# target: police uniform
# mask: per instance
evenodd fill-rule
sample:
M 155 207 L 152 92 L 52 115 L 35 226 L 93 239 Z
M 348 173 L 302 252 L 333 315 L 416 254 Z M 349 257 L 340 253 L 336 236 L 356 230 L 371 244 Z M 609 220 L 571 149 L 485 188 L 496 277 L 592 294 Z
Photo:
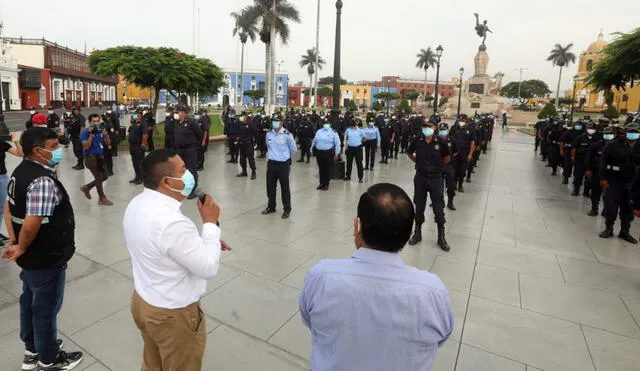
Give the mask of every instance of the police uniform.
M 560 140 L 564 131 L 562 126 L 559 121 L 554 121 L 550 126 L 548 130 L 547 141 L 549 145 L 548 152 L 549 164 L 552 169 L 552 175 L 557 175 L 557 167 L 561 165 L 563 160 L 560 153 Z
M 148 130 L 146 126 L 146 122 L 142 121 L 135 116 L 133 116 L 128 130 L 128 140 L 132 163 L 135 174 L 135 178 L 129 182 L 131 183 L 138 184 L 142 184 L 142 172 L 141 167 L 144 154 L 143 144 L 146 145 L 146 135 Z
M 381 138 L 379 130 L 372 121 L 369 121 L 368 125 L 363 129 L 366 139 L 364 146 L 365 151 L 365 155 L 364 170 L 369 170 L 373 171 L 375 163 L 376 150 L 381 144 Z
M 206 145 L 206 141 L 209 136 L 209 127 L 207 123 L 206 118 L 202 115 L 200 115 L 197 120 L 198 126 L 202 133 L 202 137 L 200 141 L 197 146 L 198 164 L 197 170 L 201 172 L 204 168 L 204 166 Z
M 381 139 L 381 159 L 380 163 L 384 164 L 388 164 L 388 160 L 391 150 L 392 141 L 393 135 L 393 128 L 389 122 L 389 118 L 386 117 L 383 124 L 379 127 L 379 131 Z
M 312 141 L 315 135 L 315 131 L 314 126 L 307 118 L 303 118 L 301 124 L 298 128 L 298 140 L 300 148 L 301 154 L 301 158 L 297 162 L 305 162 L 305 154 L 307 158 L 305 163 L 309 163 L 311 154 L 310 149 Z
M 175 149 L 175 127 L 176 121 L 173 116 L 173 112 L 167 112 L 166 115 L 164 131 L 165 131 L 165 137 L 164 148 L 169 149 Z
M 285 219 L 288 218 L 292 209 L 291 206 L 291 196 L 289 184 L 290 166 L 292 156 L 297 150 L 295 142 L 292 135 L 285 128 L 281 128 L 277 131 L 274 129 L 266 134 L 266 141 L 268 152 L 268 157 L 266 179 L 266 184 L 268 200 L 268 205 L 266 209 L 262 211 L 262 215 L 276 212 L 276 197 L 277 183 L 280 183 L 283 207 L 284 211 L 281 218 Z
M 353 126 L 346 130 L 345 135 L 345 139 L 347 147 L 346 150 L 346 172 L 345 181 L 351 180 L 352 166 L 355 158 L 359 182 L 363 183 L 363 156 L 362 152 L 363 142 L 366 142 L 366 136 L 361 128 Z
M 560 147 L 561 155 L 563 158 L 563 179 L 562 184 L 568 184 L 568 178 L 572 175 L 573 171 L 573 164 L 574 164 L 572 156 L 574 140 L 583 133 L 582 128 L 582 124 L 578 121 L 575 126 L 569 123 L 570 127 L 571 128 L 563 133 L 560 139 Z
M 113 154 L 117 149 L 112 145 L 118 141 L 117 136 L 114 125 L 111 119 L 111 115 L 105 115 L 104 120 L 102 124 L 100 129 L 106 130 L 110 140 L 111 146 L 104 146 L 103 151 L 103 155 L 108 174 L 110 176 L 114 175 L 113 166 Z
M 416 229 L 414 234 L 409 242 L 410 245 L 414 245 L 422 240 L 421 231 L 421 227 L 425 220 L 424 214 L 428 195 L 430 196 L 432 206 L 435 217 L 435 221 L 438 227 L 438 244 L 443 250 L 448 251 L 449 247 L 444 237 L 444 225 L 446 221 L 444 210 L 444 200 L 443 195 L 444 187 L 443 174 L 444 168 L 450 157 L 450 151 L 446 141 L 438 138 L 434 128 L 434 134 L 428 139 L 423 135 L 413 140 L 408 149 L 408 156 L 415 156 L 414 196 Z
M 154 118 L 150 112 L 148 112 L 142 115 L 142 121 L 146 121 L 147 128 L 147 132 L 148 140 L 147 138 L 148 150 L 149 152 L 153 152 L 155 149 L 154 140 L 153 142 L 154 129 L 156 122 L 155 118 Z
M 74 153 L 77 159 L 77 165 L 73 167 L 76 170 L 80 170 L 84 169 L 83 148 L 82 144 L 80 140 L 80 134 L 85 125 L 86 121 L 85 117 L 79 113 L 77 116 L 72 114 L 70 126 L 69 130 L 70 136 L 73 146 Z M 74 108 L 74 112 L 77 109 L 79 108 Z
M 226 163 L 237 163 L 239 155 L 238 138 L 237 136 L 240 125 L 233 112 L 228 115 L 226 127 L 227 131 L 228 143 L 231 159 Z
M 457 184 L 457 190 L 460 192 L 464 192 L 463 183 L 467 175 L 469 158 L 475 150 L 477 144 L 476 139 L 476 131 L 474 127 L 462 121 L 463 124 L 455 123 L 451 130 L 451 134 L 455 139 L 456 148 L 459 155 L 453 158 L 455 177 Z
M 402 126 L 401 122 L 401 118 L 398 120 L 393 120 L 391 124 L 393 130 L 393 134 L 394 140 L 392 144 L 393 152 L 393 158 L 396 159 L 400 150 L 401 141 L 402 133 Z
M 240 165 L 242 169 L 241 173 L 236 176 L 241 177 L 247 177 L 247 161 L 252 171 L 251 180 L 256 179 L 256 167 L 254 153 L 254 144 L 258 129 L 248 122 L 248 118 L 245 114 L 243 117 L 246 121 L 241 123 L 237 130 L 237 146 L 239 151 Z
M 586 171 L 585 164 L 586 157 L 591 144 L 602 139 L 596 132 L 595 125 L 592 123 L 587 125 L 587 129 L 593 133 L 589 134 L 587 131 L 576 137 L 572 144 L 571 156 L 574 164 L 573 171 L 573 181 L 574 189 L 572 193 L 573 196 L 578 196 L 581 187 L 583 183 L 585 172 Z M 584 191 L 583 195 L 586 197 L 590 197 L 590 193 L 592 188 L 592 183 L 588 178 L 584 183 Z
M 310 147 L 311 152 L 316 156 L 316 158 L 319 170 L 319 186 L 315 189 L 322 190 L 328 190 L 334 161 L 334 156 L 338 156 L 340 153 L 340 139 L 337 132 L 330 128 L 324 128 L 317 131 Z
M 449 150 L 451 161 L 443 167 L 443 175 L 447 191 L 447 208 L 453 211 L 457 210 L 453 204 L 453 200 L 455 196 L 456 186 L 456 181 L 454 165 L 454 161 L 458 154 L 457 148 L 455 143 L 455 139 L 448 135 L 449 131 L 448 125 L 445 123 L 440 123 L 439 128 L 438 137 L 445 142 Z
M 603 192 L 600 183 L 600 161 L 603 150 L 606 144 L 615 137 L 615 135 L 612 128 L 605 128 L 603 132 L 603 136 L 606 136 L 610 139 L 605 139 L 603 138 L 592 143 L 588 150 L 585 160 L 585 170 L 587 178 L 591 184 L 591 209 L 588 214 L 590 216 L 597 216 L 598 214 L 600 200 Z
M 175 143 L 177 151 L 180 156 L 185 163 L 186 167 L 194 176 L 197 186 L 198 178 L 197 170 L 198 168 L 198 148 L 200 147 L 203 133 L 195 120 L 185 117 L 184 122 L 177 121 L 175 131 Z M 186 111 L 186 108 L 178 108 L 178 110 L 182 109 Z

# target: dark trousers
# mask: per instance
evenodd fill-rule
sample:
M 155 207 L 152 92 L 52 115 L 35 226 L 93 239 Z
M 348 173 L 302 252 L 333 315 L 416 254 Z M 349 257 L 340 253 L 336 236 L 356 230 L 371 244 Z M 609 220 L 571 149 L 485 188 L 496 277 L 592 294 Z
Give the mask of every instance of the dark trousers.
M 238 144 L 240 155 L 240 164 L 242 171 L 246 173 L 247 167 L 247 160 L 252 171 L 256 171 L 256 166 L 255 162 L 254 151 L 253 143 L 249 142 L 244 143 L 242 142 Z
M 277 183 L 280 182 L 282 200 L 284 211 L 291 212 L 291 196 L 289 184 L 290 166 L 287 162 L 277 162 L 269 160 L 267 164 L 266 184 L 268 200 L 268 208 L 271 210 L 276 210 L 276 195 Z
M 580 157 L 576 157 L 574 166 L 573 167 L 573 185 L 578 188 L 582 187 L 585 171 L 585 159 Z M 589 190 L 588 186 L 592 185 L 590 181 L 584 181 L 585 187 L 585 192 L 588 188 Z
M 195 179 L 197 186 L 198 182 L 198 176 L 197 172 L 198 164 L 198 152 L 195 146 L 183 148 L 177 151 L 180 156 L 185 163 L 186 167 L 193 175 Z
M 135 179 L 138 180 L 142 181 L 142 173 L 141 169 L 142 161 L 144 157 L 144 152 L 140 146 L 133 146 L 135 147 L 130 147 L 130 151 L 132 163 L 134 169 L 135 175 Z
M 592 209 L 598 209 L 599 205 L 603 192 L 602 188 L 600 187 L 600 183 L 599 170 L 594 168 L 592 177 L 586 179 L 591 185 L 591 191 L 590 196 L 592 207 Z
M 557 167 L 561 165 L 563 160 L 561 156 L 560 155 L 560 149 L 558 144 L 551 144 L 549 148 L 549 164 L 550 164 L 553 171 L 555 173 L 557 169 Z
M 545 140 L 540 140 L 541 152 L 542 157 L 543 161 L 547 160 L 548 156 L 549 158 L 550 147 L 550 143 L 549 143 Z
M 363 179 L 363 166 L 362 162 L 363 158 L 362 149 L 362 145 L 357 147 L 348 147 L 346 150 L 346 179 L 351 177 L 353 161 L 355 159 L 358 175 L 358 179 L 361 180 Z
M 113 155 L 116 151 L 112 148 L 113 149 L 104 148 L 103 153 L 104 162 L 107 170 L 109 174 L 113 174 Z
M 387 161 L 389 157 L 391 151 L 391 147 L 392 145 L 390 139 L 382 139 L 381 144 L 381 157 L 382 161 Z
M 476 166 L 477 161 L 479 157 L 480 151 L 481 150 L 477 147 L 476 151 L 472 154 L 471 158 L 472 159 L 467 161 L 467 178 L 471 178 L 471 175 L 472 171 Z
M 303 161 L 306 155 L 307 160 L 309 160 L 311 156 L 310 148 L 312 141 L 311 139 L 306 139 L 300 138 L 299 141 L 300 150 L 301 154 L 301 158 Z
M 535 138 L 534 149 L 534 151 L 537 152 L 539 148 L 540 144 L 540 139 L 537 135 Z
M 155 150 L 155 148 L 153 138 L 154 131 L 153 128 L 148 133 L 148 137 L 147 141 L 148 147 L 148 151 L 151 152 Z
M 261 155 L 263 155 L 267 152 L 266 139 L 266 134 L 267 133 L 263 132 L 257 136 L 256 141 L 257 148 L 261 153 Z M 309 144 L 307 147 L 310 147 L 310 142 Z
M 449 198 L 453 198 L 455 195 L 456 183 L 455 170 L 453 164 L 445 165 L 445 166 L 443 170 L 443 174 L 447 191 L 447 194 Z
M 84 185 L 90 190 L 95 187 L 97 191 L 100 198 L 104 198 L 105 196 L 103 189 L 103 182 L 108 179 L 108 175 L 103 156 L 90 155 L 86 155 L 84 159 L 85 165 L 90 171 L 95 179 L 88 184 Z
M 165 137 L 164 148 L 167 149 L 174 149 L 175 147 L 175 136 L 171 135 L 166 135 Z
M 228 142 L 229 149 L 232 161 L 237 161 L 238 157 L 238 147 L 237 142 L 234 137 L 233 139 L 229 139 Z
M 427 196 L 430 196 L 432 207 L 435 217 L 436 224 L 440 225 L 444 225 L 446 221 L 444 211 L 444 197 L 443 199 L 444 182 L 442 177 L 432 178 L 416 174 L 414 178 L 414 193 L 415 215 L 416 228 L 420 226 L 424 223 L 425 219 L 424 215 L 426 206 Z
M 205 159 L 205 146 L 199 145 L 197 147 L 197 167 L 198 169 L 203 168 Z
M 375 140 L 367 140 L 364 145 L 365 153 L 365 167 L 370 169 L 373 170 L 375 162 L 376 153 L 377 145 L 377 140 L 373 139 Z
M 462 184 L 465 178 L 467 170 L 468 164 L 468 152 L 464 152 L 460 151 L 453 159 L 454 168 L 455 172 L 455 178 L 458 184 Z
M 82 143 L 79 138 L 73 138 L 72 140 L 73 150 L 78 162 L 77 164 L 79 165 L 83 164 L 83 148 Z
M 315 149 L 315 153 L 318 166 L 319 170 L 319 184 L 323 186 L 328 186 L 330 182 L 334 162 L 333 158 L 334 154 L 334 150 L 321 150 Z
M 571 157 L 571 150 L 570 146 L 568 149 L 565 145 L 563 164 L 563 177 L 567 178 L 571 177 L 571 176 L 573 172 L 573 161 Z
M 24 269 L 20 274 L 23 286 L 23 291 L 20 297 L 20 338 L 25 344 L 25 348 L 32 353 L 38 353 L 39 360 L 44 363 L 50 363 L 54 361 L 59 351 L 57 341 L 57 317 L 63 301 L 66 267 L 42 270 L 30 270 Z
M 616 215 L 618 212 L 621 220 L 621 231 L 628 232 L 634 217 L 631 202 L 630 185 L 615 178 L 608 179 L 609 187 L 604 193 L 604 205 L 605 223 L 606 227 L 612 229 L 616 219 Z
M 401 153 L 405 153 L 408 147 L 409 142 L 409 138 L 408 135 L 405 135 L 401 138 L 400 143 L 401 149 Z
M 400 140 L 397 139 L 392 143 L 394 159 L 395 157 L 396 159 L 399 152 L 400 148 L 400 144 L 401 144 Z

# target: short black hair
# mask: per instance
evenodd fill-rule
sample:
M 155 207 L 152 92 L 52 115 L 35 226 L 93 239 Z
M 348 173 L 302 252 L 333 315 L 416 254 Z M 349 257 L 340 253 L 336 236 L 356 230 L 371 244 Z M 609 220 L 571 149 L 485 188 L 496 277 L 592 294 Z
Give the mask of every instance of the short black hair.
M 144 187 L 154 190 L 158 189 L 160 182 L 164 177 L 172 175 L 172 170 L 168 163 L 170 159 L 178 155 L 176 151 L 171 149 L 157 149 L 145 157 L 142 162 L 142 175 Z
M 33 151 L 33 149 L 39 147 L 44 148 L 46 141 L 52 139 L 58 139 L 57 133 L 51 129 L 44 127 L 33 127 L 23 132 L 20 138 L 20 143 L 23 149 L 24 156 L 27 157 L 31 155 Z
M 93 113 L 89 115 L 87 119 L 88 122 L 91 122 L 92 119 L 98 117 L 96 118 L 101 119 L 100 115 L 95 113 Z
M 378 250 L 389 252 L 399 252 L 409 240 L 415 217 L 414 207 L 410 198 L 404 190 L 394 184 L 386 183 L 379 183 L 371 187 L 360 197 L 357 212 L 361 225 L 360 230 L 364 241 L 368 247 Z

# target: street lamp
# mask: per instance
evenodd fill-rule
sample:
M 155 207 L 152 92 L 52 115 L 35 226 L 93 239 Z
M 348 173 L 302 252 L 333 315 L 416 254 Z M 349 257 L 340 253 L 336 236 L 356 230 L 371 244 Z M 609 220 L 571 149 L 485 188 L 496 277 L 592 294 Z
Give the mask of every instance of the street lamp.
M 570 121 L 573 122 L 574 108 L 575 103 L 576 93 L 577 84 L 580 79 L 580 77 L 579 75 L 575 75 L 573 81 L 574 79 L 573 93 L 572 97 L 571 110 Z
M 340 76 L 340 56 L 341 48 L 340 50 L 341 38 L 341 10 L 343 5 L 342 0 L 337 0 L 335 5 L 336 7 L 336 19 L 335 38 L 334 61 L 333 88 L 332 117 L 333 128 L 337 130 L 339 127 L 340 101 L 340 83 L 341 85 Z
M 461 101 L 462 83 L 462 78 L 464 73 L 464 69 L 462 66 L 459 71 L 460 76 L 459 85 L 459 92 L 457 110 L 457 114 L 456 119 L 459 120 L 461 108 Z
M 440 60 L 443 53 L 443 48 L 440 44 L 436 49 L 437 65 L 436 82 L 434 98 L 434 114 L 436 114 L 438 109 L 439 87 L 439 80 Z

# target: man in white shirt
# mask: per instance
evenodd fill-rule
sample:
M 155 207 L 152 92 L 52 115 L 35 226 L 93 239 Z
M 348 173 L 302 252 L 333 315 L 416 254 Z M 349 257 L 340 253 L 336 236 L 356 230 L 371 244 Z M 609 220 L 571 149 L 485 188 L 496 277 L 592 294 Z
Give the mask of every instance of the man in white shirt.
M 141 333 L 144 343 L 144 349 L 142 370 L 183 371 L 200 370 L 206 342 L 206 323 L 199 301 L 206 291 L 206 281 L 218 273 L 221 251 L 231 249 L 220 239 L 221 231 L 217 225 L 220 209 L 207 194 L 204 204 L 198 200 L 198 207 L 203 223 L 201 235 L 194 223 L 180 212 L 181 202 L 192 192 L 195 182 L 193 175 L 187 170 L 184 162 L 175 151 L 160 149 L 147 156 L 142 163 L 144 190 L 129 203 L 123 221 L 126 244 L 131 256 L 135 291 L 132 295 L 131 309 L 134 320 Z

